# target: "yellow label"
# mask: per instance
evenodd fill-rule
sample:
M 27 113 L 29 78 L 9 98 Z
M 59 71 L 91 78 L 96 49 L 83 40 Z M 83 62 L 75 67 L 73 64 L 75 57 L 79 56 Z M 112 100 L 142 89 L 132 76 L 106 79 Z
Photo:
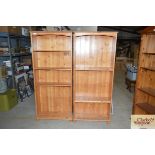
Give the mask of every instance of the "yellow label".
M 131 128 L 134 129 L 155 129 L 155 115 L 131 115 Z

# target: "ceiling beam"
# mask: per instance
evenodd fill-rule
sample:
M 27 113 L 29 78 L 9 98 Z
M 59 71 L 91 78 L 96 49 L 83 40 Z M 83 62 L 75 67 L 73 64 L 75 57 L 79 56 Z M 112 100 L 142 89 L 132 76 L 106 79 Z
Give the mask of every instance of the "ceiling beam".
M 99 31 L 103 29 L 103 28 L 107 28 L 119 31 L 121 31 L 125 32 L 139 35 L 139 33 L 135 31 L 131 31 L 123 28 L 119 28 L 114 26 L 98 26 L 98 29 Z
M 135 30 L 138 32 L 143 30 L 148 26 L 141 26 Z
M 140 37 L 136 38 L 117 38 L 117 40 L 130 41 L 139 41 L 140 39 Z

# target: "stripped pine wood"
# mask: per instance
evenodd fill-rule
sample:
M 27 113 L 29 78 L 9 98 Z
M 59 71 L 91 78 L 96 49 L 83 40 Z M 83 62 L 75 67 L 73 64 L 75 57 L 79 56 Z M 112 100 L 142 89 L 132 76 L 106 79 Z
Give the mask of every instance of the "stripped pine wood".
M 110 117 L 112 100 L 112 96 L 113 80 L 114 72 L 115 56 L 116 46 L 117 32 L 82 32 L 74 33 L 73 38 L 71 32 L 36 32 L 31 32 L 31 38 L 33 53 L 33 61 L 35 88 L 36 111 L 36 115 L 38 119 L 68 119 L 72 120 L 72 113 L 73 115 L 73 119 L 101 120 L 110 121 Z
M 36 31 L 31 33 L 31 38 L 33 53 L 32 52 L 33 57 L 34 79 L 35 91 L 36 111 L 36 115 L 37 119 L 72 119 L 72 32 L 42 32 Z
M 87 33 L 75 32 L 74 35 L 74 79 L 73 106 L 73 112 L 75 120 L 81 119 L 94 120 L 101 120 L 110 121 L 112 98 L 113 75 L 114 69 L 115 59 L 116 41 L 117 33 L 113 32 L 108 33 L 104 32 Z
M 139 65 L 137 79 L 135 93 L 133 109 L 133 114 L 139 115 L 140 114 L 155 114 L 155 34 L 152 28 L 152 32 L 151 33 L 151 28 L 152 27 L 148 28 L 142 32 L 141 43 L 140 53 L 139 60 Z

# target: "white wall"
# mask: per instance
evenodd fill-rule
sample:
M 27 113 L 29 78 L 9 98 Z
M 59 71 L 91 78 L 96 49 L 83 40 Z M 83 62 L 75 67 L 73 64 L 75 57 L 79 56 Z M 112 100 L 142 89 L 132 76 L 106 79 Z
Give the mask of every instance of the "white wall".
M 97 31 L 97 26 L 68 26 L 71 30 L 72 31 L 89 31 L 87 32 L 92 31 Z M 48 26 L 45 28 L 49 31 L 56 31 L 56 27 L 52 26 Z M 60 28 L 62 26 L 56 26 Z
M 54 26 L 46 26 L 47 31 L 56 31 L 56 27 Z M 60 28 L 62 26 L 56 26 Z
M 97 31 L 97 26 L 69 26 L 69 28 L 73 31 Z

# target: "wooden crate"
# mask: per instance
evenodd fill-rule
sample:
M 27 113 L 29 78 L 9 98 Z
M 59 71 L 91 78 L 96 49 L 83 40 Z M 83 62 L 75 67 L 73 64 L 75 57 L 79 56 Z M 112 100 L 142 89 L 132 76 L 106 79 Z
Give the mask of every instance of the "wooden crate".
M 134 101 L 133 114 L 155 114 L 155 32 L 153 31 L 154 27 L 153 27 L 148 28 L 142 32 L 141 45 L 140 50 L 139 63 L 137 79 L 135 94 Z M 151 30 L 152 28 L 152 32 Z
M 31 31 L 31 37 L 33 52 L 32 56 L 33 56 L 34 79 L 35 83 L 35 90 L 36 110 L 36 115 L 38 119 L 72 119 L 72 33 L 68 32 L 47 32 Z
M 117 33 L 113 32 L 101 32 L 83 33 L 77 32 L 73 34 L 74 46 L 74 70 L 73 79 L 74 83 L 73 92 L 73 111 L 74 119 L 101 120 L 110 121 L 111 108 L 112 104 L 112 97 L 113 81 L 114 69 L 115 59 L 116 41 Z

